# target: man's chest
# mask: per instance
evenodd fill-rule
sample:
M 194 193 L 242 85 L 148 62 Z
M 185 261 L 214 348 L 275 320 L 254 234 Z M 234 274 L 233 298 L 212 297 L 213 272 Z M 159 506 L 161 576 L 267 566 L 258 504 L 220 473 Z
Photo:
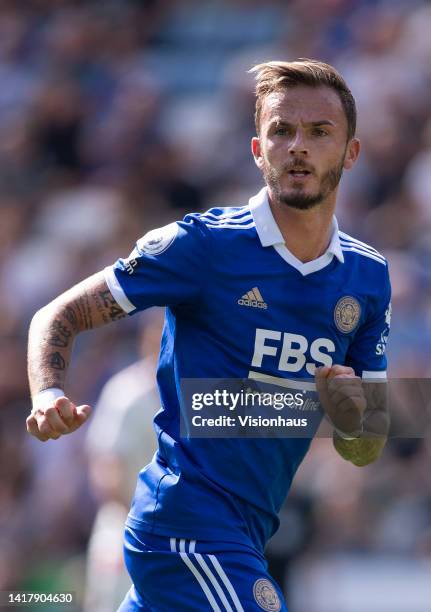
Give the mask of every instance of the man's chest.
M 334 271 L 332 275 L 329 270 L 305 276 L 287 266 L 270 267 L 257 263 L 252 265 L 219 269 L 213 280 L 207 283 L 204 320 L 206 329 L 227 351 L 239 356 L 246 361 L 250 369 L 263 371 L 284 377 L 298 375 L 313 376 L 317 366 L 344 362 L 345 356 L 358 328 L 364 321 L 368 298 L 355 281 Z

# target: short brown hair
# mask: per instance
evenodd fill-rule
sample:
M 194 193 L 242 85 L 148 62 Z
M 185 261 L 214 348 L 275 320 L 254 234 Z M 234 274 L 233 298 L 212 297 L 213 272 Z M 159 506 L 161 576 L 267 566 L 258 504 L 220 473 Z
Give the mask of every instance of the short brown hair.
M 343 107 L 347 121 L 348 129 L 348 140 L 354 137 L 356 130 L 356 106 L 354 98 L 351 92 L 343 78 L 334 67 L 326 63 L 311 59 L 301 58 L 292 62 L 278 61 L 271 61 L 255 65 L 249 72 L 256 73 L 256 102 L 255 121 L 257 133 L 259 134 L 261 114 L 264 98 L 270 93 L 299 85 L 304 85 L 312 87 L 326 86 L 331 88 L 337 92 Z

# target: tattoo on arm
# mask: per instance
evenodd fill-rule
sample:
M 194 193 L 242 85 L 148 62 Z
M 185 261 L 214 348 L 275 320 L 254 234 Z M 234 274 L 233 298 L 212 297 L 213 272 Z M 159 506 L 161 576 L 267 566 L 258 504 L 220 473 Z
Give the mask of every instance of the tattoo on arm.
M 38 349 L 29 340 L 29 377 L 32 390 L 36 387 L 37 391 L 52 387 L 64 388 L 66 374 L 74 338 L 76 334 L 77 320 L 73 307 L 65 306 L 53 320 L 48 319 L 46 328 L 32 331 L 31 338 L 33 334 L 42 336 Z M 52 352 L 49 347 L 57 349 Z
M 75 312 L 72 306 L 65 306 L 64 310 L 63 311 L 64 318 L 69 322 L 75 332 L 78 332 L 79 328 L 78 324 L 78 320 Z
M 93 297 L 96 303 L 98 309 L 105 322 L 115 321 L 125 317 L 126 313 L 119 307 L 109 290 L 103 290 L 93 294 Z
M 100 297 L 98 292 L 93 292 L 92 296 L 94 300 L 97 309 L 104 322 L 105 323 L 109 323 L 110 321 L 108 314 L 106 313 Z
M 63 323 L 57 318 L 53 323 L 51 327 L 52 333 L 52 337 L 47 341 L 50 345 L 58 347 L 63 348 L 67 347 L 71 338 L 72 334 L 71 330 Z
M 56 370 L 60 370 L 62 371 L 66 369 L 66 362 L 60 352 L 54 352 L 56 353 L 52 353 L 49 357 L 49 365 Z
M 93 328 L 93 322 L 91 309 L 89 295 L 86 291 L 83 295 L 79 296 L 72 305 L 76 308 L 74 311 L 78 319 L 80 328 L 84 330 L 88 330 Z
M 74 338 L 79 333 L 126 317 L 126 313 L 118 305 L 107 286 L 102 273 L 98 273 L 69 290 L 35 315 L 30 326 L 28 354 L 28 370 L 31 391 L 33 395 L 41 390 L 51 387 L 59 387 L 64 389 L 66 375 L 70 361 Z

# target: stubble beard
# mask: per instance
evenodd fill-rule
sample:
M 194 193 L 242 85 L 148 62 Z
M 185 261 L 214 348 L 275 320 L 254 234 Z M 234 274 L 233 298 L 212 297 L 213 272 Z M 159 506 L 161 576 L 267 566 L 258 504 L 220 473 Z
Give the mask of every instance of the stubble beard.
M 264 178 L 274 197 L 277 202 L 298 210 L 309 210 L 321 204 L 328 196 L 332 192 L 336 189 L 341 179 L 343 173 L 344 159 L 344 154 L 343 158 L 338 165 L 328 170 L 321 179 L 318 192 L 314 194 L 307 194 L 301 187 L 288 193 L 282 191 L 280 184 L 281 176 L 287 171 L 284 167 L 280 172 L 271 167 L 265 167 L 264 172 Z

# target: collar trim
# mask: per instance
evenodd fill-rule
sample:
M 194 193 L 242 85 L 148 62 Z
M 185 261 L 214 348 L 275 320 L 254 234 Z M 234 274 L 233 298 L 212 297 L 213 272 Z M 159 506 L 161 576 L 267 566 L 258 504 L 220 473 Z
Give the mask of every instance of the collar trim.
M 344 258 L 340 242 L 338 223 L 335 215 L 332 220 L 332 236 L 327 250 L 318 258 L 309 262 L 302 262 L 293 255 L 285 245 L 281 232 L 273 216 L 269 203 L 266 186 L 261 191 L 249 200 L 249 205 L 255 224 L 258 236 L 263 247 L 273 246 L 274 248 L 284 260 L 299 271 L 302 275 L 306 275 L 326 267 L 332 260 L 334 256 L 342 263 L 344 263 Z

